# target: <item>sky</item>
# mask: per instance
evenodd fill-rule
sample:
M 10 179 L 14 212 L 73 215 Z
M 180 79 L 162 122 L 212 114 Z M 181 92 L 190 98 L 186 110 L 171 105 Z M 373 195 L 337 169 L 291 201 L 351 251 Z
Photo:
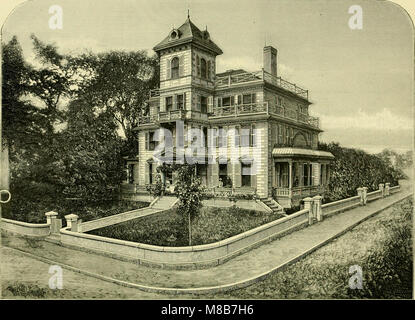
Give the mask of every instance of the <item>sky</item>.
M 173 27 L 178 27 L 186 20 L 188 8 L 192 21 L 201 29 L 208 28 L 211 37 L 225 53 L 217 58 L 217 72 L 240 68 L 253 71 L 262 69 L 262 51 L 265 44 L 278 48 L 278 75 L 308 90 L 311 103 L 310 114 L 320 118 L 323 133 L 319 139 L 326 142 L 335 141 L 344 146 L 359 148 L 371 152 L 379 152 L 387 147 L 400 152 L 412 149 L 414 121 L 413 112 L 413 88 L 414 64 L 413 24 L 406 12 L 395 4 L 387 1 L 309 0 L 157 0 L 148 1 L 132 0 L 33 0 L 18 6 L 8 17 L 2 29 L 2 41 L 8 41 L 14 34 L 18 37 L 28 61 L 34 62 L 30 33 L 34 34 L 43 41 L 55 43 L 62 52 L 75 54 L 88 50 L 99 52 L 113 50 L 147 50 L 148 54 L 153 54 L 152 48 L 167 35 Z M 51 5 L 60 5 L 63 10 L 63 28 L 55 30 L 49 28 L 48 22 L 51 15 L 48 11 Z M 348 12 L 351 5 L 361 5 L 363 12 L 362 30 L 351 30 L 348 23 L 352 15 Z

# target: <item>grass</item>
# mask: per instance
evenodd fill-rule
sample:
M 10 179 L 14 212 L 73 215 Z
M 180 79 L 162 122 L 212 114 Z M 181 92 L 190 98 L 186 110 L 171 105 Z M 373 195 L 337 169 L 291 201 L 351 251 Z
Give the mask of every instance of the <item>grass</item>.
M 89 232 L 91 234 L 135 242 L 164 246 L 188 246 L 188 225 L 187 220 L 182 218 L 176 210 L 173 209 L 163 213 L 159 213 L 118 224 L 95 230 Z M 219 241 L 249 230 L 282 217 L 282 215 L 262 212 L 237 208 L 216 208 L 204 207 L 192 223 L 192 245 L 199 245 L 211 243 Z
M 73 213 L 78 215 L 83 221 L 87 221 L 112 215 L 148 206 L 149 202 L 144 202 L 111 200 L 92 203 L 94 202 L 84 202 L 71 200 L 41 199 L 35 200 L 17 198 L 13 198 L 9 203 L 2 205 L 2 217 L 15 220 L 32 223 L 45 223 L 46 221 L 45 212 L 52 211 L 58 212 L 58 218 L 63 219 L 65 215 Z
M 313 253 L 283 270 L 271 275 L 263 281 L 242 289 L 206 297 L 220 299 L 362 299 L 412 299 L 413 262 L 412 229 L 413 200 L 409 199 L 394 205 L 393 210 L 386 211 L 379 215 L 359 225 L 349 232 Z M 363 288 L 352 290 L 349 286 L 349 268 L 354 265 L 362 267 Z

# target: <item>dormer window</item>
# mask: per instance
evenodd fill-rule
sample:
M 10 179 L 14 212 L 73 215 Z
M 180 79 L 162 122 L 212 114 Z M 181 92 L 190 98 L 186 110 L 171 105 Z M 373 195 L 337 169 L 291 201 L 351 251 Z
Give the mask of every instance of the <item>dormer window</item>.
M 203 37 L 205 40 L 209 40 L 210 38 L 209 32 L 206 30 L 204 31 L 203 32 Z
M 173 29 L 170 34 L 170 40 L 175 40 L 179 38 L 180 37 L 180 33 L 179 30 L 175 29 Z
M 174 57 L 171 62 L 171 78 L 174 79 L 179 77 L 179 59 L 178 57 Z

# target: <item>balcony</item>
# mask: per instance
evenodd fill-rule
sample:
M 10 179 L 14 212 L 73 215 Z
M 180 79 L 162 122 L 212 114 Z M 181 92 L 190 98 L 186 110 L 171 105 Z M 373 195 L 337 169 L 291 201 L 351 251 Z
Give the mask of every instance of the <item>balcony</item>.
M 159 112 L 158 114 L 158 118 L 159 119 L 156 121 L 161 123 L 173 121 L 180 120 L 184 119 L 185 115 L 185 111 L 184 111 L 180 109 L 178 110 L 172 110 L 165 112 Z
M 255 115 L 260 114 L 271 115 L 275 115 L 283 118 L 292 120 L 312 126 L 319 129 L 319 119 L 299 112 L 295 110 L 289 109 L 283 106 L 279 106 L 271 105 L 267 102 L 261 103 L 236 105 L 220 107 L 215 107 L 210 115 L 209 114 L 209 119 L 213 119 L 227 117 L 237 117 L 243 115 Z
M 160 112 L 156 115 L 151 115 L 143 116 L 139 118 L 138 125 L 154 124 L 163 123 L 179 120 L 183 120 L 185 116 L 186 111 L 182 110 L 172 110 L 170 111 L 164 112 Z
M 160 95 L 160 90 L 161 89 L 158 88 L 150 90 L 150 98 L 157 97 L 161 96 Z
M 251 72 L 245 72 L 232 75 L 232 74 L 227 75 L 223 76 L 217 76 L 215 85 L 218 87 L 228 87 L 232 85 L 259 81 L 266 82 L 270 83 L 278 87 L 293 93 L 302 98 L 308 100 L 308 90 L 299 87 L 295 84 L 289 82 L 285 80 L 280 77 L 276 77 L 262 69 L 261 71 Z

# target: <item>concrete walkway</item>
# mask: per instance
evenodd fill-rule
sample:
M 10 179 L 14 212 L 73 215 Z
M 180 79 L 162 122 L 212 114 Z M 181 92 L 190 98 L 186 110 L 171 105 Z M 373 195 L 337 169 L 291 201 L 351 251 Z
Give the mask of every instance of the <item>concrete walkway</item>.
M 214 268 L 199 270 L 175 270 L 157 269 L 120 261 L 107 257 L 75 250 L 44 241 L 40 241 L 38 245 L 30 245 L 23 239 L 16 237 L 3 239 L 3 245 L 17 249 L 44 261 L 65 266 L 74 271 L 81 272 L 100 279 L 117 283 L 121 285 L 138 288 L 147 291 L 170 293 L 202 293 L 223 291 L 246 286 L 260 280 L 288 264 L 296 261 L 379 212 L 412 194 L 412 187 L 409 183 L 401 187 L 401 191 L 390 196 L 370 203 L 366 206 L 357 208 L 332 216 L 318 223 L 256 248 Z

